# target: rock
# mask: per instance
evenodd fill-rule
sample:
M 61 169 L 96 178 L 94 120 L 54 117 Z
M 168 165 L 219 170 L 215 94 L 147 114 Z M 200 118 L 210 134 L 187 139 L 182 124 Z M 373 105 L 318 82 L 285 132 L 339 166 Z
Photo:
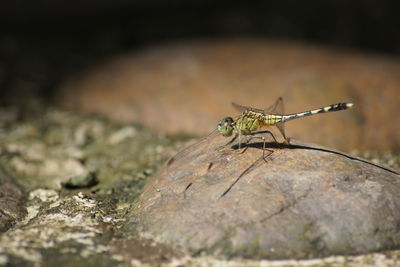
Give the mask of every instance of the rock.
M 398 90 L 400 86 L 400 63 L 388 57 L 296 43 L 281 42 L 260 39 L 246 40 L 231 40 L 182 42 L 150 48 L 131 54 L 123 55 L 66 81 L 61 87 L 57 99 L 62 106 L 91 113 L 96 112 L 118 121 L 129 122 L 139 122 L 158 130 L 173 133 L 205 134 L 213 129 L 222 117 L 236 115 L 230 103 L 234 102 L 258 108 L 265 108 L 274 102 L 277 97 L 282 96 L 285 100 L 287 113 L 299 112 L 339 102 L 355 102 L 354 110 L 338 113 L 311 117 L 287 123 L 287 134 L 297 139 L 320 144 L 348 151 L 355 149 L 395 149 L 400 147 L 400 123 L 393 123 L 393 119 L 400 116 L 398 105 Z
M 58 193 L 54 190 L 37 189 L 30 192 L 27 207 L 28 213 L 25 219 L 13 228 L 0 237 L 0 254 L 8 265 L 17 266 L 24 266 L 33 265 L 40 266 L 44 265 L 53 266 L 61 264 L 66 261 L 75 265 L 85 259 L 85 266 L 95 266 L 99 264 L 106 264 L 113 265 L 117 263 L 110 255 L 105 256 L 109 248 L 107 245 L 108 240 L 103 237 L 109 230 L 106 225 L 114 222 L 111 220 L 106 221 L 106 215 L 102 213 L 101 205 L 95 200 L 81 193 L 72 196 L 60 197 Z
M 121 208 L 117 210 L 109 204 L 111 195 L 108 201 L 98 200 L 96 195 L 87 195 L 81 192 L 67 196 L 61 196 L 56 190 L 37 189 L 30 192 L 27 203 L 27 216 L 8 231 L 0 236 L 0 265 L 15 266 L 72 266 L 113 266 L 140 263 L 150 263 L 154 265 L 170 262 L 176 257 L 183 257 L 184 254 L 172 248 L 144 238 L 131 235 L 122 239 L 120 229 L 123 225 L 125 212 Z
M 0 169 L 5 171 L 0 173 L 0 230 L 5 232 L 0 234 L 0 266 L 103 266 L 132 265 L 143 262 L 155 265 L 170 262 L 173 258 L 182 255 L 173 248 L 159 245 L 154 241 L 139 237 L 124 229 L 126 214 L 131 204 L 137 197 L 147 178 L 166 157 L 164 149 L 172 142 L 164 135 L 152 132 L 142 127 L 115 124 L 98 117 L 83 115 L 42 106 L 34 111 L 26 112 L 6 108 L 0 112 Z M 17 188 L 13 183 L 18 183 L 22 189 Z M 129 253 L 129 249 L 134 249 L 133 253 Z
M 82 188 L 91 187 L 99 183 L 96 177 L 93 173 L 88 173 L 84 175 L 79 175 L 70 177 L 66 182 L 62 183 L 62 185 L 66 188 L 74 189 L 75 188 Z
M 174 246 L 158 242 L 136 227 L 134 218 L 140 214 L 135 214 L 131 208 L 148 177 L 157 170 L 159 165 L 171 151 L 171 141 L 165 136 L 134 125 L 116 125 L 100 118 L 62 111 L 53 108 L 31 112 L 27 116 L 9 109 L 0 111 L 0 167 L 5 172 L 0 172 L 0 210 L 11 217 L 0 217 L 1 230 L 6 232 L 0 233 L 0 266 L 11 266 L 153 266 L 211 266 L 220 265 L 251 266 L 286 266 L 295 264 L 299 266 L 321 265 L 340 266 L 344 264 L 351 266 L 373 266 L 398 265 L 400 251 L 376 253 L 353 257 L 336 256 L 322 259 L 275 261 L 243 259 L 226 260 L 203 253 L 194 257 Z M 56 159 L 60 163 L 67 163 L 74 160 L 90 170 L 95 169 L 100 182 L 93 187 L 72 190 L 64 187 L 51 188 L 56 178 L 61 176 L 67 171 L 61 168 L 57 176 L 42 177 L 36 175 L 36 169 L 49 159 Z M 33 168 L 23 174 L 13 168 L 12 159 L 17 159 Z M 169 168 L 174 168 L 184 161 L 191 160 L 186 151 L 170 161 Z M 204 151 L 196 150 L 199 156 L 211 153 L 212 147 L 203 142 Z M 218 169 L 218 161 L 211 165 L 204 163 L 207 168 L 199 171 L 208 172 Z M 225 197 L 229 197 L 244 180 L 237 183 Z M 188 197 L 197 184 L 193 183 L 187 190 Z M 231 155 L 229 148 L 220 152 L 227 156 Z M 248 172 L 259 169 L 258 162 Z M 259 150 L 251 147 L 244 155 L 251 150 Z
M 136 226 L 148 236 L 162 242 L 183 248 L 196 255 L 203 251 L 216 255 L 231 257 L 265 258 L 274 259 L 321 257 L 331 255 L 364 253 L 389 249 L 400 246 L 400 176 L 399 172 L 342 153 L 317 146 L 291 141 L 291 145 L 278 145 L 274 143 L 267 143 L 267 150 L 264 158 L 261 143 L 250 143 L 243 154 L 228 147 L 220 147 L 228 141 L 222 137 L 212 135 L 180 153 L 173 159 L 148 183 L 131 212 L 131 223 Z
M 25 215 L 25 211 L 23 206 L 24 202 L 24 198 L 25 194 L 23 192 L 18 186 L 13 183 L 11 178 L 7 176 L 5 172 L 0 168 L 0 233 L 5 231 L 12 226 L 15 222 L 19 220 Z
M 0 114 L 0 124 L 5 126 L 0 133 L 0 163 L 11 177 L 27 191 L 33 190 L 37 188 L 62 189 L 91 188 L 91 190 L 109 190 L 118 184 L 132 183 L 132 181 L 139 181 L 141 185 L 154 169 L 157 164 L 169 156 L 162 154 L 163 150 L 171 141 L 164 135 L 131 125 L 121 125 L 109 122 L 101 118 L 53 109 L 42 108 L 26 114 L 21 114 L 8 110 L 9 115 L 5 116 L 6 112 Z

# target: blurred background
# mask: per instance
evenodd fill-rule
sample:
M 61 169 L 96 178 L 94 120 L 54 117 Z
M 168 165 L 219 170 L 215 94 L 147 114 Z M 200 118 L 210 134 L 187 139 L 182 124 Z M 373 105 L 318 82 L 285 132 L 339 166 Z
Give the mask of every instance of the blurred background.
M 382 117 L 389 122 L 391 114 L 396 114 L 399 92 L 400 17 L 398 13 L 400 5 L 399 1 L 375 1 L 371 0 L 299 1 L 128 1 L 124 0 L 106 1 L 56 1 L 44 0 L 28 1 L 4 1 L 0 5 L 0 105 L 25 105 L 26 101 L 39 98 L 46 103 L 89 112 L 101 112 L 114 119 L 130 122 L 138 121 L 168 132 L 208 132 L 219 118 L 233 112 L 229 103 L 233 101 L 262 108 L 272 104 L 277 96 L 283 95 L 287 100 L 287 111 L 295 112 L 341 101 L 356 101 L 357 112 L 348 119 L 345 114 L 333 119 L 332 126 L 324 126 L 321 134 L 305 139 L 339 147 L 398 149 L 400 128 L 394 123 L 382 124 Z M 345 127 L 357 124 L 359 128 L 350 130 L 347 143 L 337 140 L 325 143 L 327 133 L 342 131 L 339 123 L 344 122 Z M 304 137 L 302 125 L 294 122 L 291 136 Z M 183 123 L 176 126 L 176 117 L 188 113 Z M 266 72 L 274 73 L 274 77 L 259 79 Z M 319 121 L 310 121 L 309 128 L 319 127 Z M 382 128 L 366 134 L 366 130 L 378 126 Z M 142 97 L 144 88 L 152 93 Z M 209 105 L 209 114 L 201 113 Z M 165 115 L 165 120 L 160 120 L 160 114 Z M 178 90 L 190 90 L 185 94 Z M 213 95 L 219 97 L 213 102 Z M 224 62 L 230 65 L 224 68 Z

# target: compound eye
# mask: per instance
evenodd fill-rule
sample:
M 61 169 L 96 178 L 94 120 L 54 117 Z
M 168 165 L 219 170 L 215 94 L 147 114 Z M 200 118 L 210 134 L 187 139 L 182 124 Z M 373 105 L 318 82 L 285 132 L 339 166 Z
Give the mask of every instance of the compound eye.
M 220 126 L 224 125 L 224 126 L 228 124 L 229 123 L 228 120 L 229 122 L 229 117 L 225 117 L 227 118 L 224 118 L 220 121 L 218 125 Z
M 224 119 L 224 125 L 229 126 L 231 126 L 234 122 L 232 118 L 230 117 L 228 117 Z

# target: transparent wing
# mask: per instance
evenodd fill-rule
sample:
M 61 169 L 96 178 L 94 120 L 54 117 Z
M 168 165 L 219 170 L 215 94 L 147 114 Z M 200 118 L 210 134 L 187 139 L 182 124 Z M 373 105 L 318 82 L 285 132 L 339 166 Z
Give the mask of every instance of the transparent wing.
M 284 104 L 283 99 L 284 98 L 280 97 L 275 101 L 275 103 L 266 109 L 264 111 L 265 114 L 271 114 L 280 115 L 284 115 L 285 113 L 284 108 Z M 277 123 L 276 125 L 279 130 L 286 141 L 287 139 L 285 133 L 284 123 Z
M 253 108 L 248 106 L 244 106 L 233 102 L 232 104 L 235 109 L 242 113 L 243 112 L 247 110 L 249 110 L 257 112 L 264 113 L 264 110 Z
M 222 136 L 218 131 L 217 127 L 210 133 L 206 136 L 200 139 L 194 143 L 184 148 L 175 155 L 168 160 L 166 164 L 167 166 L 171 166 L 173 163 L 181 160 L 185 160 L 185 159 L 188 155 L 195 154 L 197 153 L 198 155 L 206 153 L 211 149 L 213 148 L 211 144 L 210 145 L 210 140 L 219 136 L 223 137 Z M 201 146 L 206 149 L 197 149 Z M 234 118 L 235 122 L 238 118 L 238 116 Z M 225 137 L 221 138 L 225 140 Z M 225 142 L 227 141 L 223 142 L 221 143 L 227 143 Z
M 181 150 L 176 154 L 169 159 L 166 164 L 168 166 L 172 165 L 174 162 L 178 161 L 186 156 L 187 154 L 188 153 L 193 150 L 197 148 L 196 147 L 204 143 L 204 142 L 208 142 L 209 138 L 210 138 L 213 136 L 218 134 L 217 128 L 207 135 L 208 136 L 203 137 L 197 141 L 196 141 L 192 144 L 189 145 Z
M 242 113 L 243 112 L 247 110 L 249 110 L 265 114 L 285 115 L 284 108 L 283 98 L 279 97 L 275 102 L 274 104 L 264 110 L 262 110 L 254 108 L 248 106 L 244 106 L 236 103 L 232 103 L 235 109 Z M 285 133 L 284 123 L 277 123 L 276 126 L 279 130 L 286 141 L 287 139 Z
M 283 99 L 284 98 L 280 97 L 275 101 L 275 103 L 264 110 L 258 109 L 251 107 L 238 104 L 233 102 L 232 104 L 236 110 L 240 111 L 238 112 L 243 112 L 247 110 L 249 110 L 254 111 L 266 114 L 274 114 L 283 115 L 284 113 L 284 106 Z
M 273 114 L 284 115 L 284 106 L 283 99 L 284 98 L 280 97 L 275 101 L 275 103 L 264 110 L 264 113 L 267 114 Z

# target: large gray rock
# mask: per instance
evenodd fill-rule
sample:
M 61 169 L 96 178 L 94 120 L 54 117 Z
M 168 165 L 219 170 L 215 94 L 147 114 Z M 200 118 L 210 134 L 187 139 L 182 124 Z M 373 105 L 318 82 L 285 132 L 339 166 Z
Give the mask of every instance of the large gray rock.
M 352 254 L 389 249 L 400 246 L 400 176 L 397 172 L 351 156 L 319 147 L 299 144 L 282 146 L 267 142 L 267 146 L 274 152 L 264 160 L 262 156 L 262 145 L 252 143 L 244 153 L 239 153 L 229 147 L 218 149 L 226 140 L 221 137 L 213 136 L 185 150 L 167 164 L 146 186 L 131 214 L 132 222 L 149 236 L 157 240 L 178 246 L 195 253 L 204 251 L 218 255 L 251 257 L 256 258 L 303 258 L 341 254 Z

